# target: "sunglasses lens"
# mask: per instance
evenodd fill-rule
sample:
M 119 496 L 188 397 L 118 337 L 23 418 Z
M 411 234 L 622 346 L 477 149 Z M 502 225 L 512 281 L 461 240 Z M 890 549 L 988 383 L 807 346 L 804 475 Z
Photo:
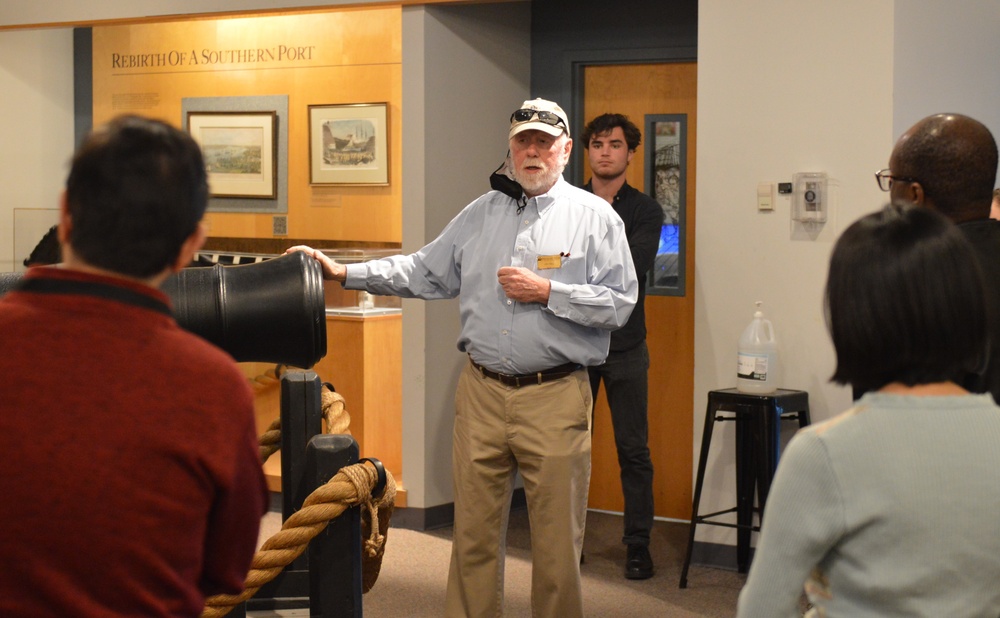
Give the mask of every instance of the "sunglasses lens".
M 535 110 L 522 109 L 514 112 L 512 116 L 513 120 L 517 122 L 524 122 L 531 119 L 531 117 L 535 114 Z
M 511 122 L 525 122 L 534 119 L 543 123 L 555 126 L 564 124 L 561 118 L 553 112 L 528 109 L 521 109 L 514 112 L 511 117 Z

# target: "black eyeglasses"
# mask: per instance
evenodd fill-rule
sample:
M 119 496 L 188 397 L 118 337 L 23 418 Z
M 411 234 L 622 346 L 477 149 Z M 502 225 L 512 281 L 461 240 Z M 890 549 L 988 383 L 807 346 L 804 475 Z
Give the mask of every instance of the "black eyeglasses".
M 891 169 L 886 168 L 878 171 L 875 174 L 876 179 L 880 189 L 887 192 L 891 190 L 893 181 L 914 182 L 918 182 L 918 180 L 914 178 L 891 175 Z
M 554 126 L 562 126 L 566 129 L 566 124 L 560 116 L 552 112 L 542 110 L 526 109 L 520 109 L 512 113 L 510 120 L 512 124 L 516 122 L 520 123 L 528 121 L 535 117 L 540 122 Z

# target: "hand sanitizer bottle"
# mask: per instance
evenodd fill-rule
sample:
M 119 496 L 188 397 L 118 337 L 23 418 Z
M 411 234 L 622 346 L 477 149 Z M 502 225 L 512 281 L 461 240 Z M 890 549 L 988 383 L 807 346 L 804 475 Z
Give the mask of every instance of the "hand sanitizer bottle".
M 754 394 L 772 394 L 777 388 L 777 344 L 773 328 L 770 321 L 764 318 L 761 309 L 762 301 L 757 301 L 753 320 L 745 329 L 740 338 L 738 348 L 737 391 Z

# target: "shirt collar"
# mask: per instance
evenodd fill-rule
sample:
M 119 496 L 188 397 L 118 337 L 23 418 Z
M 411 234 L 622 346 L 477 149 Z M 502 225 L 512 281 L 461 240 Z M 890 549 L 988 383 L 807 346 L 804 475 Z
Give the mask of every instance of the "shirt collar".
M 614 203 L 624 198 L 627 193 L 631 188 L 626 180 L 622 185 L 619 190 L 616 194 L 614 198 Z
M 531 199 L 535 201 L 537 210 L 540 216 L 553 204 L 565 194 L 570 185 L 565 180 L 561 174 L 551 189 L 547 192 Z
M 613 203 L 617 202 L 625 197 L 626 193 L 632 189 L 626 180 L 619 189 L 613 199 Z M 593 181 L 591 180 L 585 184 L 584 189 L 591 193 L 594 193 L 593 188 Z
M 40 266 L 28 269 L 14 290 L 33 293 L 50 294 L 67 294 L 89 296 L 115 301 L 152 310 L 168 316 L 172 316 L 169 300 L 166 294 L 157 289 L 124 279 L 92 274 L 65 268 Z

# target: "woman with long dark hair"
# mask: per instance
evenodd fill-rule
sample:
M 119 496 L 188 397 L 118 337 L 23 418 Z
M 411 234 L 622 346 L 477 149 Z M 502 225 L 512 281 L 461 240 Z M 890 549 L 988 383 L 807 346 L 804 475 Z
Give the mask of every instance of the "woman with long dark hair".
M 845 231 L 833 250 L 826 290 L 826 319 L 838 359 L 833 381 L 867 392 L 849 411 L 798 432 L 783 453 L 768 500 L 759 543 L 738 610 L 739 617 L 801 617 L 803 581 L 812 616 L 861 618 L 878 616 L 975 617 L 1000 615 L 1000 410 L 989 395 L 973 395 L 959 386 L 962 376 L 981 369 L 987 357 L 989 319 L 978 260 L 958 229 L 931 209 L 891 206 L 859 219 Z

